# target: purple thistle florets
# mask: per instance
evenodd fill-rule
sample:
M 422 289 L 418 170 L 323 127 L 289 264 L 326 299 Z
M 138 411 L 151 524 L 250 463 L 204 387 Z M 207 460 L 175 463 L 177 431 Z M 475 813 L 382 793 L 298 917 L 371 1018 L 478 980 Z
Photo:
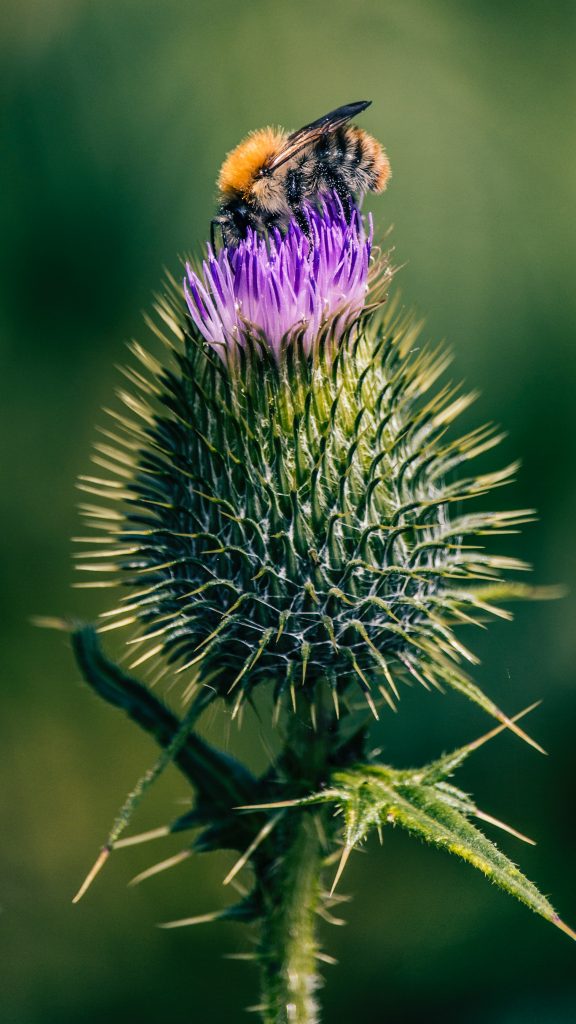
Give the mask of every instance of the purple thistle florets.
M 362 216 L 355 207 L 347 220 L 338 196 L 323 197 L 318 207 L 307 205 L 308 236 L 293 219 L 284 235 L 276 228 L 264 239 L 249 228 L 247 237 L 235 247 L 223 247 L 216 255 L 208 245 L 208 256 L 198 274 L 188 263 L 184 291 L 191 318 L 199 332 L 226 362 L 238 347 L 244 348 L 249 338 L 257 339 L 267 346 L 278 360 L 283 347 L 297 336 L 301 336 L 304 353 L 309 354 L 316 339 L 328 328 L 330 345 L 336 345 L 360 314 L 365 304 L 372 242 L 372 222 L 366 232 Z

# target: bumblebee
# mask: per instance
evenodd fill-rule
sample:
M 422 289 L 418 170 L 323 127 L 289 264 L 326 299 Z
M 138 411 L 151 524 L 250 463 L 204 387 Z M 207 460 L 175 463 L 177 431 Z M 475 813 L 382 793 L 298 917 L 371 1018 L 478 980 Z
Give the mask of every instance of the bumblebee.
M 390 176 L 389 161 L 380 143 L 366 132 L 348 122 L 370 105 L 371 101 L 357 101 L 340 107 L 292 133 L 270 127 L 250 133 L 225 159 L 218 177 L 219 213 L 212 221 L 212 243 L 214 248 L 216 224 L 220 226 L 224 245 L 237 244 L 251 229 L 262 234 L 276 227 L 283 230 L 293 217 L 307 235 L 308 227 L 304 203 L 316 201 L 324 192 L 335 191 L 341 200 L 346 216 L 350 215 L 353 196 L 368 191 L 383 192 Z

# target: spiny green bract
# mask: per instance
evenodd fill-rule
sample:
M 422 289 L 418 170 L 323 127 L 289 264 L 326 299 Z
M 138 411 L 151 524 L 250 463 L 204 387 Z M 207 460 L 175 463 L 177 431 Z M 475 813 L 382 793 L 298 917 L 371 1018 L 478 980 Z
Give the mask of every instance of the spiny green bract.
M 472 751 L 500 730 L 496 729 L 484 737 L 422 768 L 399 771 L 387 765 L 373 763 L 357 764 L 348 769 L 335 772 L 323 790 L 302 799 L 263 806 L 279 813 L 286 808 L 326 805 L 335 806 L 342 815 L 344 823 L 344 846 L 332 888 L 333 893 L 352 850 L 361 844 L 373 828 L 381 833 L 384 826 L 397 826 L 430 844 L 450 852 L 478 869 L 500 888 L 512 895 L 572 938 L 576 937 L 574 931 L 560 919 L 550 902 L 490 840 L 471 823 L 470 818 L 476 817 L 489 822 L 529 843 L 533 842 L 507 825 L 480 811 L 470 797 L 446 781 Z
M 490 474 L 455 476 L 454 471 L 496 444 L 500 437 L 487 425 L 455 439 L 446 430 L 474 398 L 447 384 L 430 392 L 449 362 L 444 352 L 415 347 L 419 327 L 393 306 L 370 308 L 333 353 L 328 329 L 308 358 L 295 338 L 277 363 L 255 342 L 228 369 L 194 332 L 178 289 L 174 284 L 156 306 L 162 326 L 152 325 L 172 352 L 172 368 L 168 370 L 138 344 L 131 346 L 144 371 L 126 370 L 134 390 L 120 393 L 129 415 L 112 413 L 115 423 L 97 449 L 95 461 L 113 473 L 114 479 L 83 478 L 84 489 L 121 503 L 119 508 L 84 505 L 89 524 L 106 532 L 102 547 L 84 557 L 83 568 L 104 572 L 128 590 L 116 609 L 105 613 L 103 629 L 130 626 L 136 651 L 131 668 L 147 662 L 160 677 L 169 671 L 181 673 L 185 699 L 206 682 L 237 710 L 259 683 L 271 682 L 277 707 L 293 704 L 298 687 L 309 699 L 313 716 L 315 690 L 321 682 L 331 689 L 335 706 L 358 687 L 376 715 L 382 699 L 394 707 L 398 680 L 411 676 L 427 687 L 447 685 L 461 691 L 503 721 L 510 722 L 467 676 L 461 664 L 477 660 L 454 635 L 453 626 L 493 613 L 507 616 L 486 602 L 490 594 L 507 597 L 515 590 L 499 582 L 502 570 L 526 568 L 515 559 L 491 555 L 464 538 L 509 531 L 530 517 L 527 511 L 498 513 L 467 511 L 468 500 L 510 481 L 515 466 Z

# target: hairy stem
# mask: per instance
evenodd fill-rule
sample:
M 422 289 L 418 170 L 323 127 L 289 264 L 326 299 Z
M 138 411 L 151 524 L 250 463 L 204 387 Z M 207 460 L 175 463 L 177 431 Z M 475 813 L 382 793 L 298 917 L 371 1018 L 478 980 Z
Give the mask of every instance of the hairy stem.
M 261 1012 L 264 1024 L 318 1024 L 318 1006 L 315 996 L 319 983 L 317 968 L 316 911 L 319 899 L 322 855 L 316 815 L 307 812 L 290 819 L 290 834 L 282 837 L 284 842 L 290 844 L 270 880 L 264 911 L 260 949 L 262 995 Z
M 321 876 L 324 856 L 325 830 L 322 811 L 308 810 L 284 818 L 275 834 L 276 856 L 260 879 L 263 902 L 260 949 L 262 997 L 261 1012 L 264 1024 L 316 1024 L 319 1020 L 316 992 L 320 985 L 316 931 L 317 911 L 321 896 Z M 330 752 L 339 727 L 331 706 L 320 694 L 316 707 L 316 728 L 312 729 L 307 707 L 302 715 L 300 706 L 289 721 L 284 771 L 304 793 L 312 792 L 326 782 Z

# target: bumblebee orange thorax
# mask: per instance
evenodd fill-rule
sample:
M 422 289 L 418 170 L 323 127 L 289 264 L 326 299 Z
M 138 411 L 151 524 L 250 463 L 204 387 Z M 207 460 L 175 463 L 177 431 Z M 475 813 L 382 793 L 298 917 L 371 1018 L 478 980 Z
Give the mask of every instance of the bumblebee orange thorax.
M 269 159 L 274 156 L 286 141 L 286 135 L 282 130 L 269 127 L 264 129 L 253 132 L 228 154 L 221 168 L 218 179 L 218 188 L 225 197 L 231 197 L 239 193 L 245 196 L 249 193 L 258 172 Z

